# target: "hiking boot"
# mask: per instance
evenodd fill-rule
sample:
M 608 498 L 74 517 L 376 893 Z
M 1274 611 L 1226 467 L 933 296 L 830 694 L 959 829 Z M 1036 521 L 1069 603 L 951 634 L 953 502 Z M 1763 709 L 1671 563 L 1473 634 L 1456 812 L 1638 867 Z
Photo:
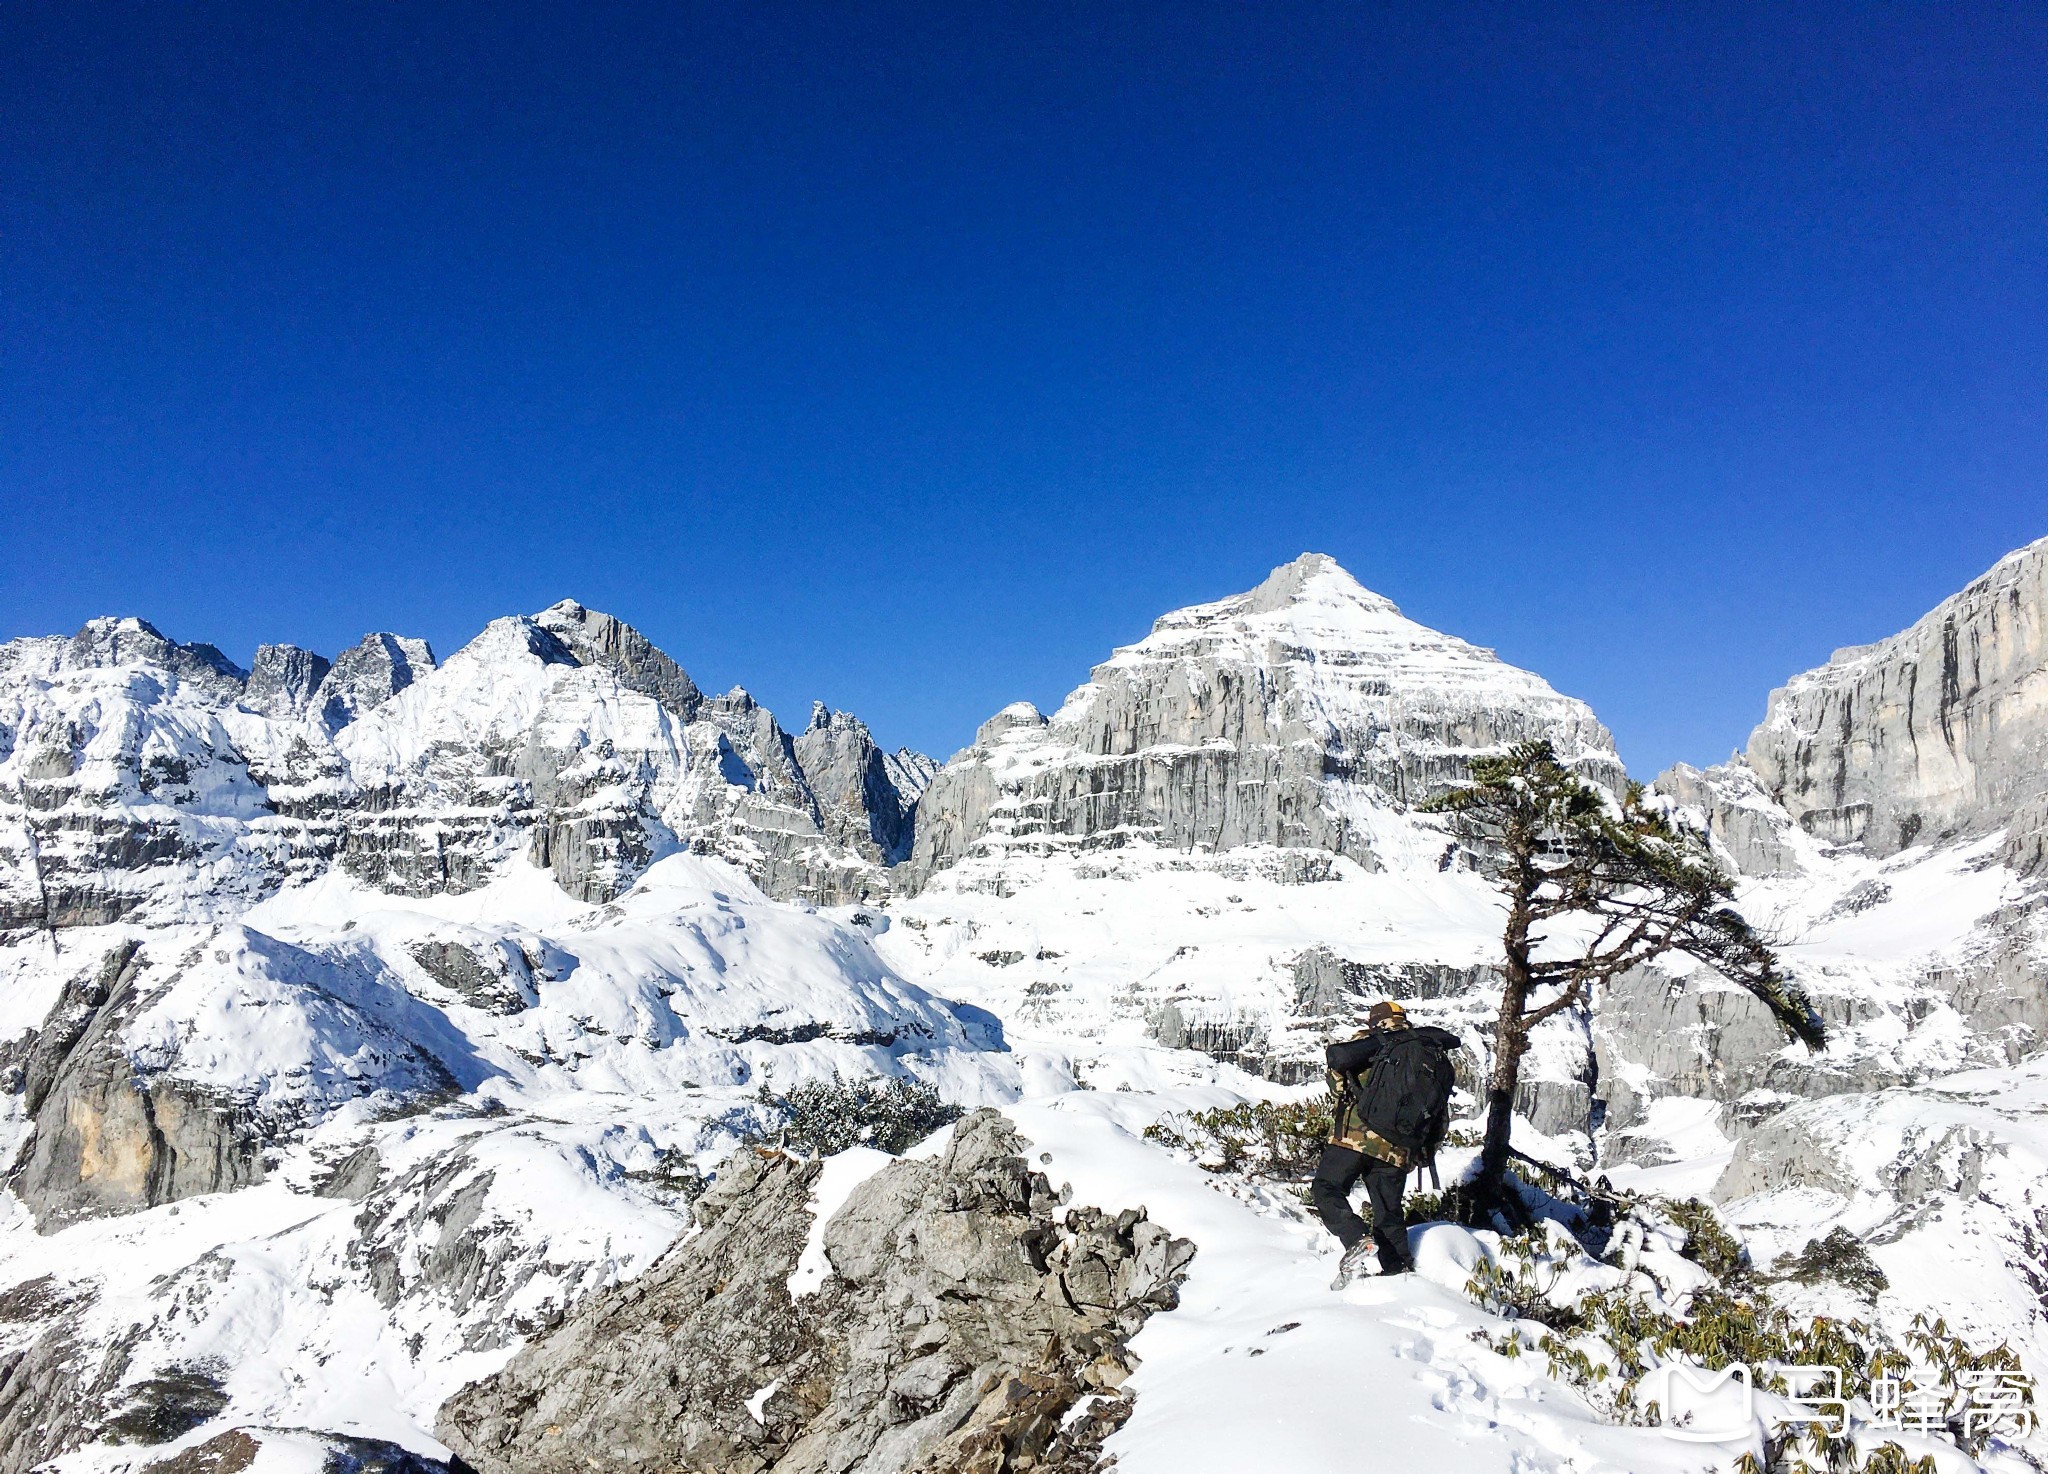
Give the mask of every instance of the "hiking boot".
M 1333 1290 L 1341 1290 L 1358 1278 L 1367 1276 L 1376 1262 L 1375 1246 L 1370 1238 L 1365 1238 L 1348 1248 L 1341 1258 L 1337 1274 L 1330 1285 Z

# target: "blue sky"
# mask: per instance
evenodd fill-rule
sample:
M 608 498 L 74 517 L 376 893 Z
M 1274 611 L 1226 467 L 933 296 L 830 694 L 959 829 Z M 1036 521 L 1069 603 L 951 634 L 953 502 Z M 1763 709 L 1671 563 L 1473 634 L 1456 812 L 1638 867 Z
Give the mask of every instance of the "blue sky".
M 712 688 L 743 683 L 791 722 L 817 697 L 864 714 L 883 739 L 948 753 L 1007 700 L 1053 702 L 1162 610 L 1244 588 L 1302 549 L 1326 550 L 1414 617 L 1487 645 L 1595 704 L 1636 772 L 1726 755 L 1785 675 L 1901 627 L 2048 522 L 2048 13 L 2035 6 L 758 5 L 7 6 L 0 22 L 0 636 L 70 629 L 97 612 L 136 613 L 246 661 L 260 639 L 335 649 L 374 627 L 427 635 L 445 654 L 492 617 L 573 596 L 635 622 Z

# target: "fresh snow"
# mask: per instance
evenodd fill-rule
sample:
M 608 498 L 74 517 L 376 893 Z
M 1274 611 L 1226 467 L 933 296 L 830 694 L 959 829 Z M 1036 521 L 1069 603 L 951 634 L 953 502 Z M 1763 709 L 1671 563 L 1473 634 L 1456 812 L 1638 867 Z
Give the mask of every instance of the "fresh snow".
M 1496 955 L 1500 900 L 1482 877 L 1448 862 L 1446 830 L 1369 783 L 1331 783 L 1326 801 L 1369 840 L 1378 868 L 1318 850 L 1163 848 L 1137 830 L 1070 838 L 1033 832 L 1027 798 L 999 799 L 993 830 L 915 896 L 827 909 L 769 898 L 735 865 L 682 842 L 699 813 L 746 791 L 724 735 L 561 655 L 544 617 L 508 619 L 341 729 L 246 711 L 210 659 L 127 620 L 88 627 L 93 650 L 157 652 L 125 663 L 80 663 L 64 639 L 0 645 L 0 794 L 67 743 L 75 807 L 174 828 L 196 859 L 108 878 L 148 901 L 128 922 L 32 935 L 0 948 L 0 1040 L 20 1040 L 119 942 L 142 941 L 144 1000 L 118 1041 L 131 1063 L 231 1097 L 276 1143 L 260 1185 L 39 1234 L 16 1198 L 0 1195 L 0 1290 L 46 1275 L 99 1286 L 78 1330 L 95 1347 L 143 1325 L 129 1379 L 193 1361 L 225 1367 L 231 1421 L 384 1437 L 433 1455 L 438 1404 L 599 1289 L 642 1271 L 686 1229 L 680 1171 L 712 1172 L 765 1117 L 758 1095 L 837 1073 L 915 1076 L 958 1103 L 1002 1105 L 1078 1203 L 1135 1208 L 1199 1245 L 1178 1311 L 1153 1316 L 1136 1340 L 1135 1416 L 1109 1443 L 1122 1474 L 1386 1468 L 1657 1474 L 1725 1467 L 1735 1454 L 1611 1424 L 1531 1357 L 1503 1358 L 1485 1342 L 1507 1330 L 1461 1292 L 1492 1240 L 1440 1225 L 1415 1232 L 1418 1276 L 1329 1291 L 1336 1248 L 1291 1193 L 1211 1175 L 1142 1136 L 1163 1115 L 1319 1091 L 1316 958 L 1433 979 L 1485 966 Z M 1520 1123 L 1518 1143 L 1632 1190 L 1705 1197 L 1734 1157 L 1740 1112 L 1769 1106 L 1818 1147 L 1827 1168 L 1729 1205 L 1727 1215 L 1764 1266 L 1840 1223 L 1863 1235 L 1893 1284 L 1870 1312 L 1896 1330 L 1923 1308 L 2048 1370 L 2048 1330 L 2016 1234 L 2048 1220 L 2048 1064 L 2008 1060 L 2019 1043 L 1972 1032 L 1931 978 L 1994 945 L 1993 917 L 2032 898 L 2035 884 L 2000 865 L 1998 836 L 1874 860 L 1824 847 L 1784 821 L 1795 873 L 1744 882 L 1740 904 L 1783 939 L 1793 972 L 1831 1014 L 1845 1094 L 1725 1102 L 1661 1089 L 1646 1067 L 1612 1062 L 1617 1083 L 1654 1096 L 1627 1129 L 1545 1136 Z M 1197 681 L 1219 659 L 1285 686 L 1272 741 L 1355 744 L 1390 761 L 1436 763 L 1495 744 L 1498 712 L 1534 713 L 1596 775 L 1621 771 L 1591 710 L 1481 648 L 1419 625 L 1313 554 L 1246 594 L 1174 613 L 1112 657 L 1048 719 L 1021 702 L 986 723 L 976 751 L 1000 791 L 1044 769 L 1101 762 L 1077 743 L 1111 679 L 1161 666 Z M 613 902 L 575 900 L 505 832 L 478 887 L 460 895 L 392 895 L 298 857 L 280 798 L 387 786 L 456 820 L 501 809 L 513 753 L 558 754 L 587 807 L 646 795 L 655 859 Z M 889 1157 L 858 1147 L 822 1164 L 792 1295 L 825 1281 L 824 1223 Z M 1527 1078 L 1567 1090 L 1594 1060 L 1594 1021 L 1568 1015 L 1538 1034 Z M 1480 1040 L 1485 993 L 1417 987 L 1416 1014 Z M 488 997 L 466 995 L 420 960 L 459 946 L 489 975 Z M 316 1439 L 268 1438 L 259 1472 L 321 1466 Z M 901 794 L 922 790 L 933 765 L 905 752 L 881 761 Z M 129 1469 L 135 1452 L 100 1447 L 58 1461 L 65 1471 Z M 0 1098 L 0 1150 L 25 1135 L 19 1096 Z M 1570 1285 L 1614 1284 L 1620 1269 L 1569 1262 Z M 182 773 L 176 804 L 132 779 Z M 1759 789 L 1740 798 L 1763 823 L 1783 817 Z M 27 841 L 0 806 L 0 854 Z M 463 1244 L 482 1246 L 474 1274 L 449 1269 Z M 298 789 L 263 786 L 291 753 Z M 1821 1289 L 1815 1313 L 1866 1313 Z M 758 1420 L 776 1383 L 745 1400 Z
M 810 1197 L 811 1226 L 805 1244 L 786 1285 L 792 1300 L 815 1292 L 831 1277 L 832 1269 L 824 1248 L 824 1231 L 827 1224 L 859 1186 L 896 1159 L 891 1154 L 872 1148 L 855 1146 L 824 1160 Z

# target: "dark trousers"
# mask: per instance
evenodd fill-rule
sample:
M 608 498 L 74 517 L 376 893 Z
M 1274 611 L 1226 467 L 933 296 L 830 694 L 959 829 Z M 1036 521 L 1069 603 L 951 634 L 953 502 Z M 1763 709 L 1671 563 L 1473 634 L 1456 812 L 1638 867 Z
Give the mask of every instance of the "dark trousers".
M 1402 1202 L 1407 1170 L 1335 1143 L 1324 1145 L 1311 1186 L 1311 1202 L 1324 1225 L 1348 1250 L 1366 1236 L 1368 1226 L 1349 1205 L 1349 1193 L 1363 1174 L 1372 1218 L 1372 1232 L 1382 1271 L 1411 1268 Z

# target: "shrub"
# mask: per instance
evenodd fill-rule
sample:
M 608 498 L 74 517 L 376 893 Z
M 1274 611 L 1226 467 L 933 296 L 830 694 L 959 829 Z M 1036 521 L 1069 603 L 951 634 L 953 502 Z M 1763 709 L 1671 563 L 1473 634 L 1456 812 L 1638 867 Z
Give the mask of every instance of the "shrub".
M 1821 1365 L 1839 1370 L 1843 1396 L 1867 1399 L 1876 1380 L 1889 1377 L 1914 1387 L 1916 1368 L 1935 1385 L 1953 1389 L 1971 1372 L 2020 1372 L 2019 1358 L 2004 1344 L 1982 1351 L 1969 1347 L 1941 1321 L 1918 1316 L 1901 1342 L 1862 1320 L 1799 1316 L 1767 1300 L 1760 1285 L 1744 1273 L 1732 1285 L 1704 1288 L 1692 1294 L 1683 1315 L 1666 1309 L 1631 1285 L 1583 1295 L 1570 1305 L 1552 1303 L 1549 1292 L 1562 1278 L 1560 1265 L 1547 1265 L 1533 1239 L 1504 1240 L 1496 1263 L 1483 1263 L 1465 1287 L 1473 1301 L 1503 1317 L 1545 1325 L 1532 1342 L 1528 1330 L 1513 1328 L 1491 1342 L 1502 1355 L 1544 1354 L 1550 1376 L 1580 1388 L 1594 1403 L 1625 1422 L 1656 1422 L 1662 1415 L 1655 1402 L 1641 1399 L 1642 1383 L 1654 1367 L 1677 1360 L 1715 1370 L 1742 1364 L 1758 1369 L 1762 1384 L 1783 1395 L 1792 1391 L 1772 1368 Z M 1824 1469 L 1833 1474 L 1920 1474 L 1934 1466 L 1907 1460 L 1895 1444 L 1877 1448 L 1860 1463 L 1850 1442 L 1810 1427 L 1781 1430 L 1772 1443 L 1765 1474 L 1797 1474 Z M 1986 1437 L 1951 1421 L 1948 1436 L 1971 1453 L 1980 1452 Z M 1666 1214 L 1697 1219 L 1687 1205 L 1658 1205 Z M 1729 1263 L 1723 1247 L 1707 1257 Z M 1713 1245 L 1716 1232 L 1707 1231 L 1702 1241 Z
M 749 1138 L 758 1142 L 777 1135 L 783 1144 L 812 1155 L 828 1156 L 861 1144 L 897 1155 L 966 1114 L 963 1107 L 946 1102 L 934 1087 L 919 1081 L 893 1078 L 861 1077 L 850 1080 L 836 1074 L 828 1081 L 806 1081 L 780 1097 L 764 1086 L 757 1097 L 776 1125 Z
M 630 1180 L 646 1183 L 658 1192 L 679 1198 L 685 1203 L 694 1202 L 707 1189 L 708 1181 L 690 1154 L 678 1148 L 664 1147 L 657 1150 L 656 1165 L 650 1169 L 627 1170 L 623 1175 Z
M 1749 1268 L 1746 1251 L 1721 1223 L 1711 1206 L 1696 1197 L 1679 1201 L 1661 1203 L 1660 1207 L 1672 1223 L 1686 1232 L 1686 1238 L 1679 1251 L 1682 1256 L 1698 1264 L 1717 1279 L 1725 1281 L 1741 1277 Z
M 1889 1285 L 1888 1278 L 1871 1257 L 1860 1239 L 1843 1228 L 1837 1226 L 1825 1238 L 1810 1240 L 1798 1255 L 1791 1256 L 1776 1267 L 1777 1277 L 1808 1285 L 1828 1281 L 1840 1284 L 1872 1300 Z
M 221 1378 L 222 1368 L 209 1362 L 172 1365 L 126 1389 L 127 1403 L 105 1424 L 105 1434 L 111 1442 L 150 1445 L 173 1441 L 217 1416 L 229 1403 Z
M 1206 1170 L 1269 1178 L 1297 1178 L 1311 1172 L 1332 1130 L 1332 1114 L 1326 1098 L 1302 1102 L 1248 1102 L 1232 1107 L 1199 1112 L 1173 1113 L 1145 1129 L 1144 1138 L 1191 1155 Z

